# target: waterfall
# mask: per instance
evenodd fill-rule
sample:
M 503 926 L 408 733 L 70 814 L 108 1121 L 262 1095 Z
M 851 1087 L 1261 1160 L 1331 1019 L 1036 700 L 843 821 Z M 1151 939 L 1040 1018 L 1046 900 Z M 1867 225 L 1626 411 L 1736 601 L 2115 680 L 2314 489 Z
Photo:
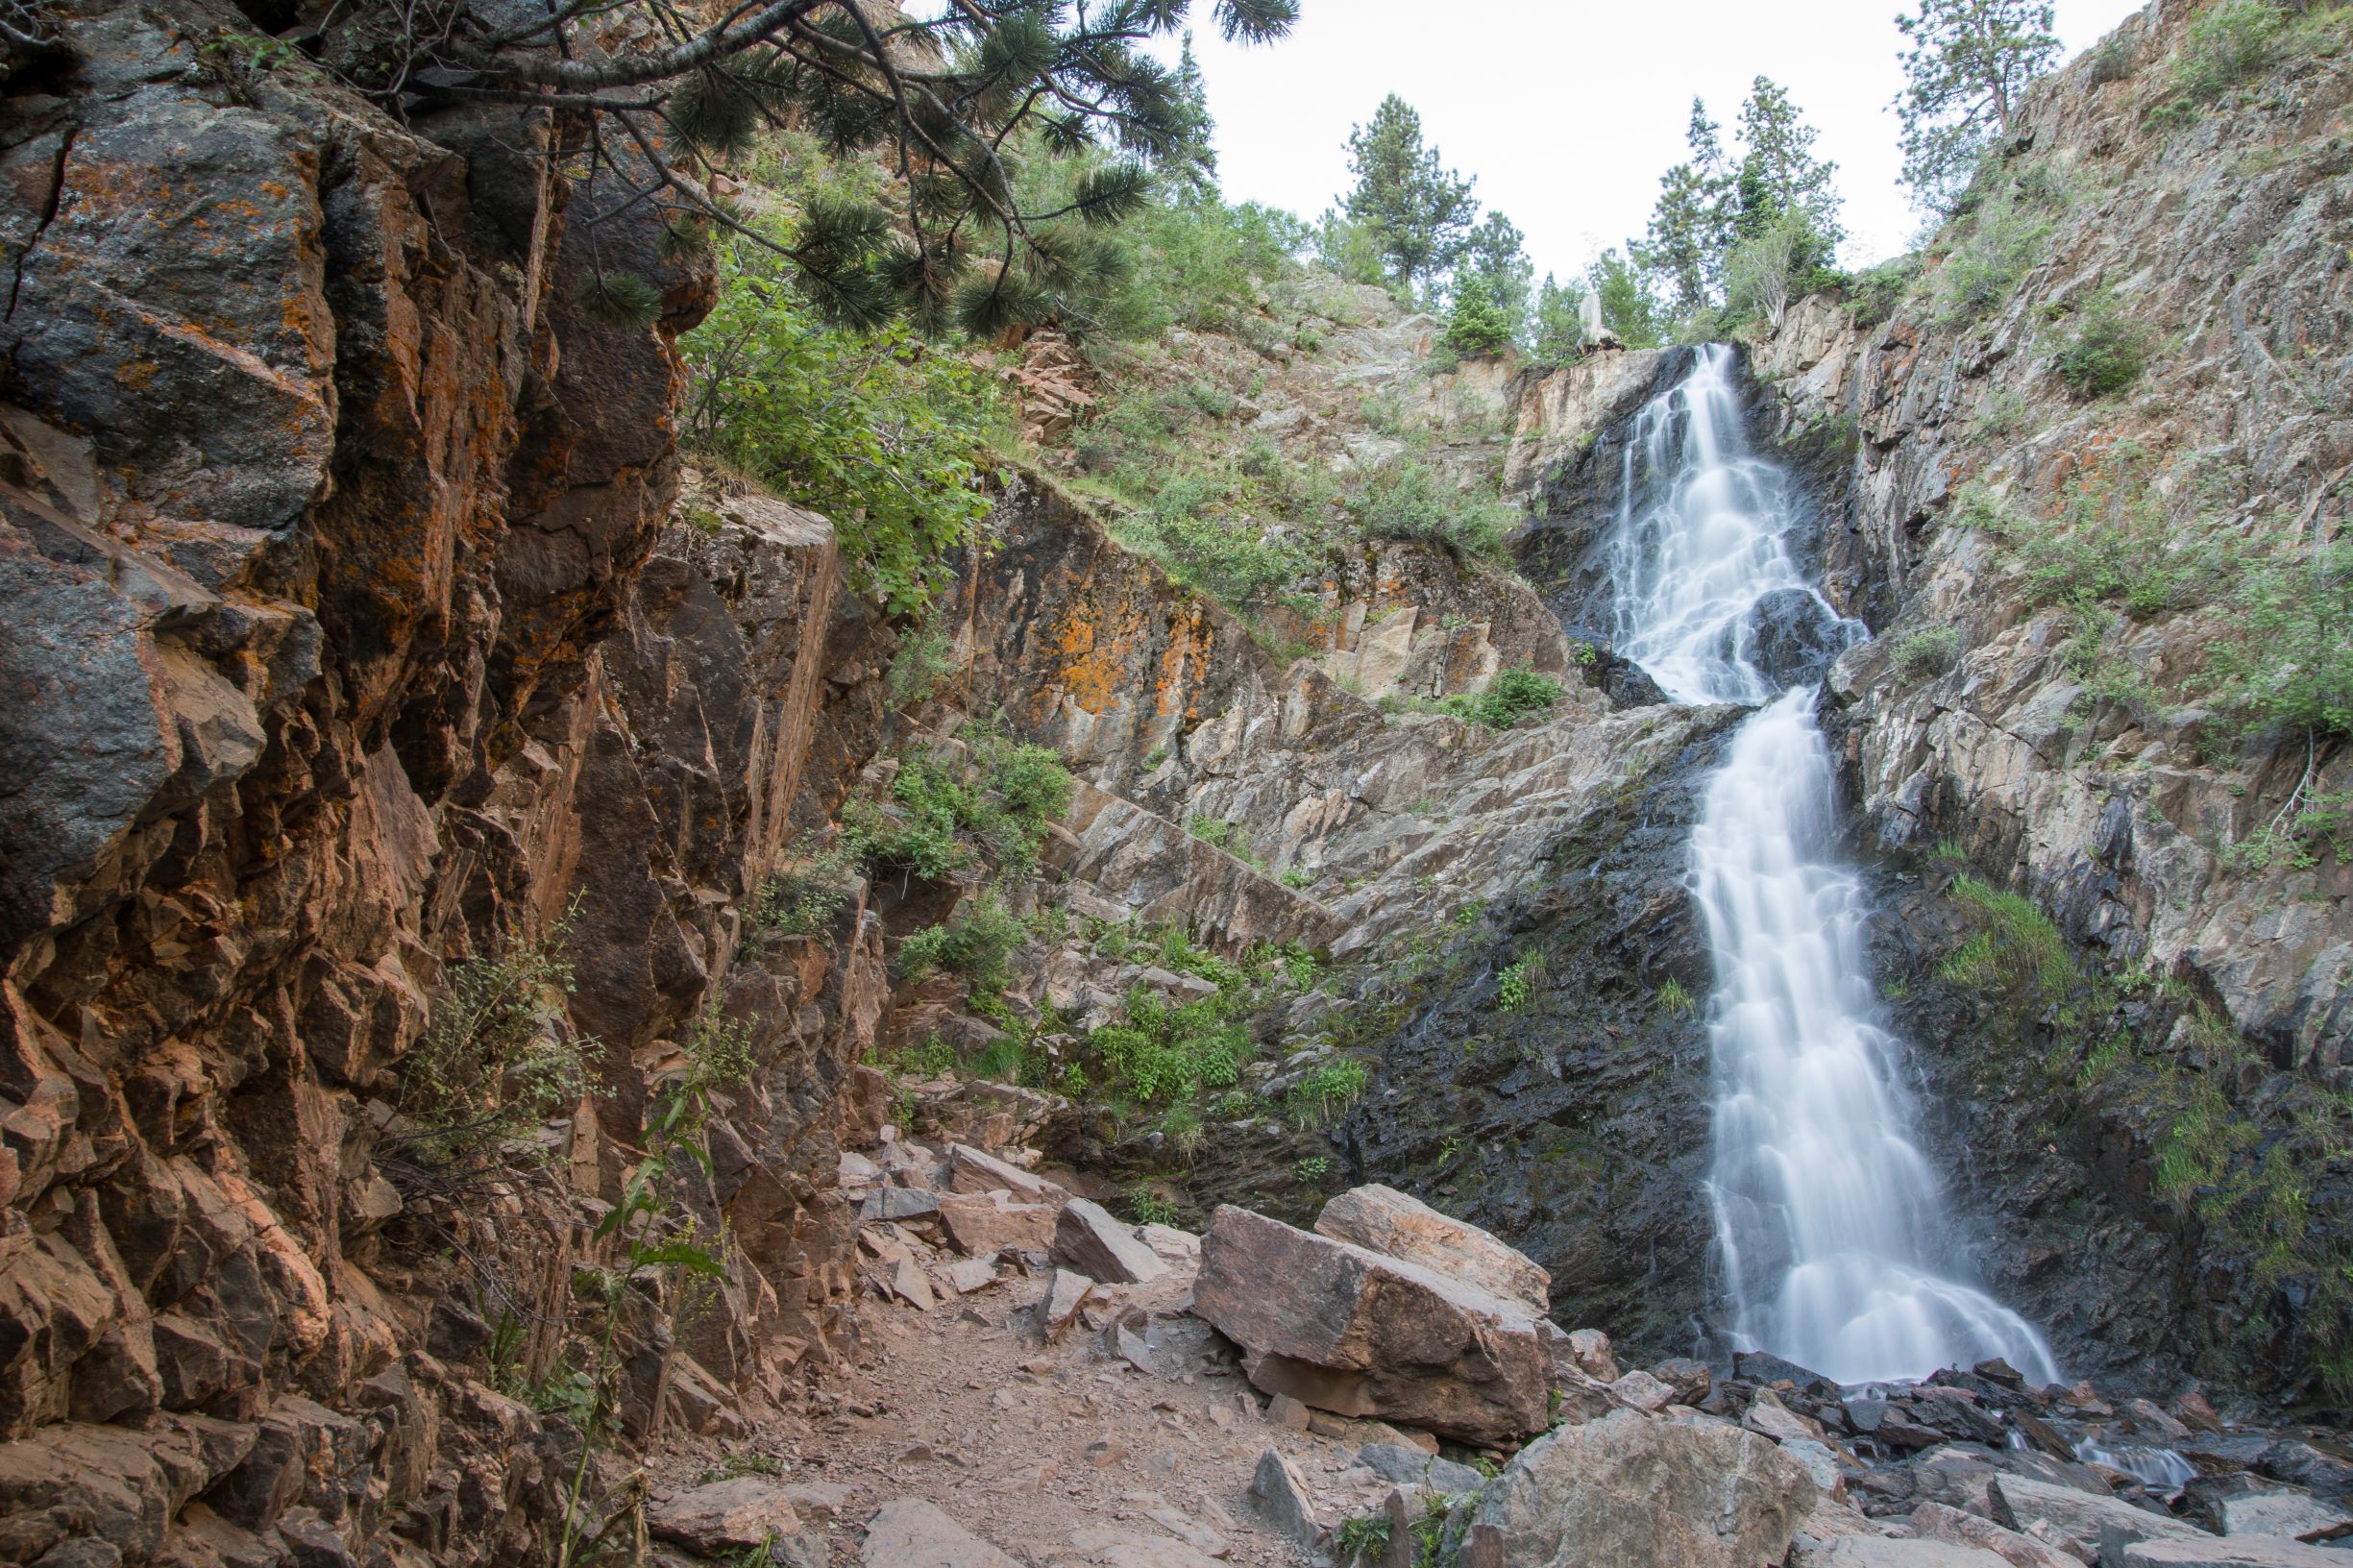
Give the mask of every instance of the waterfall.
M 1844 1383 L 1908 1378 L 1998 1356 L 2040 1382 L 2059 1376 L 2046 1342 L 2031 1324 L 1969 1283 L 1970 1261 L 1954 1239 L 1936 1174 L 1913 1140 L 1914 1108 L 1903 1087 L 1901 1044 L 1879 1026 L 1861 954 L 1866 907 L 1858 875 L 1839 858 L 1832 765 L 1813 715 L 1821 671 L 1865 630 L 1838 614 L 1795 563 L 1792 534 L 1802 521 L 1784 472 L 1748 450 L 1730 349 L 1701 347 L 1686 378 L 1641 411 L 1624 457 L 1619 512 L 1605 545 L 1616 643 L 1677 702 L 1762 704 L 1739 728 L 1707 790 L 1692 845 L 1693 875 L 1717 971 L 1709 1015 L 1716 1093 L 1710 1193 L 1737 1345 L 1775 1353 Z

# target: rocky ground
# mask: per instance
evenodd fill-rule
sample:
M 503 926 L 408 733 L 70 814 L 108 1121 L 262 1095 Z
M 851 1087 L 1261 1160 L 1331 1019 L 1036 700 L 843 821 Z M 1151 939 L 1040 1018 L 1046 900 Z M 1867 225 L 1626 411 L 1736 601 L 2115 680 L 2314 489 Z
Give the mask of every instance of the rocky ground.
M 844 1156 L 844 1189 L 858 1197 L 868 1350 L 853 1372 L 801 1411 L 720 1439 L 668 1445 L 649 1460 L 643 1520 L 659 1553 L 718 1559 L 764 1547 L 771 1562 L 887 1568 L 1207 1568 L 1211 1564 L 1616 1563 L 1822 1568 L 2344 1568 L 2353 1532 L 2353 1455 L 2323 1433 L 2254 1430 L 2223 1422 L 2201 1398 L 2105 1400 L 2089 1385 L 2036 1388 L 1998 1361 L 1908 1384 L 1843 1388 L 1769 1356 L 1739 1356 L 1728 1376 L 1691 1360 L 1625 1368 L 1604 1334 L 1552 1328 L 1546 1272 L 1493 1237 L 1385 1187 L 1333 1197 L 1309 1232 L 1226 1207 L 1202 1237 L 1164 1225 L 1128 1226 L 1063 1186 L 1032 1148 L 922 1143 L 893 1129 L 867 1151 Z

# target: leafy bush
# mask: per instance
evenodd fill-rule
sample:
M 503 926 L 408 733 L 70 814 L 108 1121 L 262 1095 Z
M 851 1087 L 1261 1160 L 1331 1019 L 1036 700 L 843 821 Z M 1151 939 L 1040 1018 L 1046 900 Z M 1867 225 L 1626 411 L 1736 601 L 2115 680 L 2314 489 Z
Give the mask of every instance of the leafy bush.
M 1876 326 L 1892 318 L 1909 292 L 1921 270 L 1918 257 L 1905 255 L 1854 274 L 1846 284 L 1846 308 L 1856 325 L 1863 327 Z
M 1262 603 L 1311 568 L 1314 552 L 1289 532 L 1270 527 L 1255 515 L 1248 497 L 1232 476 L 1213 470 L 1179 474 L 1163 483 L 1148 507 L 1124 519 L 1115 530 L 1121 542 L 1154 556 L 1180 583 L 1241 610 Z
M 900 945 L 899 964 L 903 976 L 916 979 L 941 968 L 968 977 L 975 992 L 994 993 L 1012 977 L 1006 961 L 1027 937 L 1027 930 L 993 893 L 962 903 L 949 920 L 911 933 Z
M 774 938 L 814 936 L 828 929 L 853 891 L 846 884 L 856 869 L 854 855 L 838 845 L 809 859 L 777 869 L 763 884 L 754 909 L 751 933 L 754 946 Z
M 1124 338 L 1154 340 L 1173 326 L 1235 332 L 1257 321 L 1263 288 L 1299 273 L 1298 258 L 1311 242 L 1309 230 L 1290 214 L 1252 203 L 1231 205 L 1207 195 L 1178 202 L 1152 204 L 1122 224 L 1117 236 L 1130 260 L 1115 291 L 1101 303 L 1101 325 Z
M 1034 866 L 1050 822 L 1066 810 L 1073 784 L 1068 772 L 1051 750 L 982 731 L 974 733 L 963 760 L 944 750 L 914 754 L 900 759 L 889 805 L 855 797 L 843 808 L 844 845 L 852 856 L 878 867 L 897 867 L 934 880 L 974 864 L 983 849 L 1004 870 L 1025 870 Z
M 2045 521 L 2001 514 L 1995 527 L 2014 540 L 2037 602 L 2072 604 L 2118 603 L 2138 617 L 2219 599 L 2229 592 L 2239 569 L 2235 550 L 2222 537 L 2175 526 L 2146 478 L 2145 457 L 2135 447 L 2120 445 L 2069 487 L 2057 517 Z
M 1460 556 L 1496 561 L 1507 559 L 1506 537 L 1518 515 L 1495 495 L 1458 491 L 1432 465 L 1410 458 L 1396 458 L 1374 469 L 1347 501 L 1366 538 L 1427 541 L 1443 545 Z
M 562 952 L 569 918 L 534 940 L 507 933 L 502 953 L 458 961 L 446 973 L 446 992 L 433 1008 L 428 1031 L 402 1060 L 397 1110 L 405 1125 L 389 1142 L 428 1166 L 446 1168 L 534 1156 L 527 1137 L 546 1119 L 568 1109 L 595 1086 L 597 1041 L 571 1029 L 563 999 L 575 990 L 574 968 Z
M 908 631 L 895 653 L 885 674 L 885 688 L 894 705 L 901 708 L 930 698 L 942 678 L 953 669 L 952 639 L 944 627 L 924 626 Z
M 1545 964 L 1540 952 L 1532 950 L 1523 954 L 1507 967 L 1500 976 L 1496 995 L 1496 1004 L 1499 1010 L 1507 1013 L 1521 1013 L 1533 1003 L 1537 988 L 1545 979 Z
M 2101 299 L 2083 310 L 2079 326 L 2061 348 L 2054 360 L 2055 372 L 2077 398 L 2087 401 L 2120 391 L 2139 380 L 2147 359 L 2147 340 L 2142 330 L 2124 318 L 2113 299 Z
M 2101 86 L 2130 78 L 2138 67 L 2137 52 L 2133 41 L 2121 36 L 2111 36 L 2095 50 L 2089 74 L 2093 86 Z
M 1472 701 L 1469 717 L 1480 723 L 1497 729 L 1510 728 L 1523 719 L 1547 713 L 1560 700 L 1564 690 L 1558 681 L 1527 669 L 1501 670 Z
M 1952 626 L 1936 626 L 1914 631 L 1899 641 L 1893 651 L 1894 666 L 1900 679 L 1914 682 L 1928 679 L 1950 671 L 1958 661 L 1962 645 L 1960 631 Z
M 2353 544 L 2339 541 L 2310 559 L 2299 555 L 2267 563 L 2252 573 L 2235 600 L 2229 631 L 2212 651 L 2211 677 L 2216 701 L 2244 716 L 2250 727 L 2278 725 L 2326 736 L 2353 736 Z
M 1250 1035 L 1235 1017 L 1236 999 L 1222 993 L 1179 1006 L 1140 987 L 1128 997 L 1129 1022 L 1095 1031 L 1087 1045 L 1099 1066 L 1104 1087 L 1145 1105 L 1196 1097 L 1201 1091 L 1226 1090 L 1238 1082 L 1239 1066 L 1255 1053 Z
M 723 289 L 710 317 L 680 340 L 691 380 L 685 423 L 688 442 L 831 519 L 854 586 L 898 614 L 919 610 L 951 575 L 954 554 L 990 509 L 977 458 L 999 413 L 993 381 L 962 356 L 934 351 L 903 324 L 861 333 L 825 327 L 783 280 L 777 259 L 747 242 L 723 248 Z

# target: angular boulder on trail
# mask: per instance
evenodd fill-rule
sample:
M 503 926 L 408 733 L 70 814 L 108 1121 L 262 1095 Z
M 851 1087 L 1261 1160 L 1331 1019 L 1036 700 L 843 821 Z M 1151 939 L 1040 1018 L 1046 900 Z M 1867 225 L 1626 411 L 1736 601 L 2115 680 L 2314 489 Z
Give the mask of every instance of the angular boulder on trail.
M 1057 1259 L 1099 1282 L 1113 1284 L 1147 1284 L 1167 1272 L 1167 1265 L 1130 1229 L 1098 1205 L 1087 1199 L 1072 1199 L 1064 1206 L 1056 1223 L 1053 1251 Z
M 1479 1568 L 1754 1568 L 1783 1560 L 1819 1494 L 1806 1471 L 1769 1440 L 1717 1418 L 1662 1419 L 1622 1409 L 1599 1421 L 1560 1429 L 1529 1445 L 1484 1490 L 1472 1515 L 1462 1560 Z
M 1447 1215 L 1409 1195 L 1378 1184 L 1365 1184 L 1328 1200 L 1313 1226 L 1317 1234 L 1427 1267 L 1522 1307 L 1538 1317 L 1549 1310 L 1550 1274 L 1532 1260 L 1482 1229 Z
M 1222 1206 L 1205 1234 L 1192 1311 L 1246 1350 L 1245 1368 L 1254 1384 L 1345 1416 L 1377 1416 L 1477 1443 L 1510 1442 L 1543 1431 L 1549 1423 L 1552 1330 L 1523 1306 L 1415 1263 L 1295 1228 L 1235 1206 Z

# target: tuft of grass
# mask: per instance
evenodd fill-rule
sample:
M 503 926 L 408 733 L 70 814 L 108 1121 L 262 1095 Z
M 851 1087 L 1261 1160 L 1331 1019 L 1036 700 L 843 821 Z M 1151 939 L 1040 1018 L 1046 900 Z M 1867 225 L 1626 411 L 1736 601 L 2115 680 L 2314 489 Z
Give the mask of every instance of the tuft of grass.
M 1344 1058 L 1329 1063 L 1311 1073 L 1290 1090 L 1286 1102 L 1292 1122 L 1303 1130 L 1324 1126 L 1338 1118 L 1361 1100 L 1369 1085 L 1370 1070 L 1361 1059 Z

